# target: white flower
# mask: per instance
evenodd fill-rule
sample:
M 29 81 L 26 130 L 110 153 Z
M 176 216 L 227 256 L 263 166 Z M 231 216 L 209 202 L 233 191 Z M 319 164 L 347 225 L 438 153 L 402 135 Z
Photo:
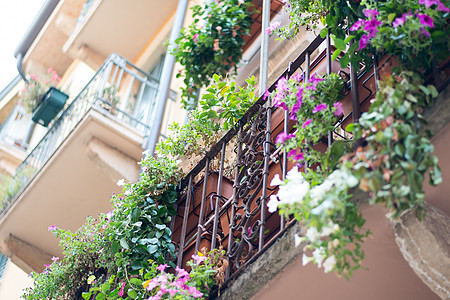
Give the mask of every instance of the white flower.
M 299 245 L 306 240 L 305 237 L 301 237 L 297 234 L 295 234 L 294 237 L 294 241 L 295 247 L 301 246 Z
M 309 263 L 309 262 L 314 260 L 314 258 L 312 257 L 308 257 L 307 255 L 303 254 L 302 258 L 302 262 L 303 266 L 304 266 Z
M 320 238 L 320 234 L 317 229 L 316 227 L 312 226 L 308 228 L 305 235 L 307 239 L 311 242 L 314 242 Z
M 319 269 L 322 265 L 322 263 L 325 257 L 325 252 L 323 247 L 322 247 L 315 249 L 313 252 L 313 256 L 314 260 L 318 265 Z
M 283 184 L 283 182 L 280 178 L 279 174 L 275 174 L 275 175 L 272 180 L 270 184 L 270 186 L 278 186 Z
M 142 156 L 144 156 L 145 157 L 150 155 L 150 151 L 148 150 L 146 150 L 142 152 Z
M 334 223 L 330 221 L 326 227 L 325 225 L 322 229 L 321 233 L 321 237 L 329 236 L 330 234 L 334 233 L 339 230 L 339 225 Z
M 124 179 L 121 179 L 117 181 L 117 185 L 119 186 L 123 186 L 125 184 Z
M 332 255 L 325 260 L 323 264 L 325 273 L 329 273 L 335 267 L 336 263 L 336 259 L 334 255 Z
M 329 210 L 334 208 L 334 205 L 332 201 L 333 200 L 327 199 L 324 201 L 319 205 L 311 210 L 311 213 L 315 215 L 321 215 L 324 211 Z
M 271 214 L 272 213 L 276 212 L 278 208 L 279 202 L 276 195 L 271 195 L 269 200 L 267 204 L 268 210 Z

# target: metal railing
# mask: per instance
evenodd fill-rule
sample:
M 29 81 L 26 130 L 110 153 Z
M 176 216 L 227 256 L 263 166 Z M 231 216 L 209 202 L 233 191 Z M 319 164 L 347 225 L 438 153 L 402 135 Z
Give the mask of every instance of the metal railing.
M 293 224 L 293 220 L 287 220 L 276 213 L 269 213 L 266 204 L 270 195 L 278 190 L 269 186 L 271 178 L 277 173 L 285 177 L 287 172 L 293 165 L 287 158 L 287 153 L 281 149 L 277 149 L 274 143 L 276 137 L 281 131 L 293 132 L 293 123 L 289 119 L 289 112 L 272 106 L 270 98 L 260 97 L 253 106 L 249 109 L 238 123 L 236 127 L 227 132 L 223 137 L 180 182 L 178 190 L 183 191 L 177 203 L 177 216 L 172 220 L 173 242 L 177 244 L 179 250 L 176 263 L 181 267 L 195 253 L 205 247 L 209 250 L 222 247 L 226 251 L 229 262 L 224 287 L 250 263 L 254 260 L 285 232 L 286 228 Z M 329 35 L 325 40 L 319 36 L 313 40 L 297 58 L 269 88 L 269 92 L 275 91 L 277 81 L 283 77 L 288 78 L 297 72 L 302 72 L 306 80 L 315 72 L 337 73 L 346 78 L 347 91 L 345 97 L 348 101 L 349 110 L 335 125 L 335 131 L 322 139 L 323 148 L 328 147 L 334 140 L 345 138 L 343 127 L 350 121 L 356 122 L 360 114 L 360 107 L 372 97 L 376 89 L 376 64 L 367 72 L 347 68 L 342 70 L 338 63 L 331 60 L 331 48 Z M 230 179 L 224 176 L 226 161 L 234 161 L 234 178 Z M 313 53 L 317 54 L 319 46 L 326 43 L 324 51 L 311 62 Z M 211 170 L 212 160 L 219 161 L 219 172 Z
M 0 216 L 4 214 L 22 191 L 33 179 L 39 171 L 48 161 L 81 120 L 86 116 L 90 109 L 94 107 L 142 133 L 144 137 L 149 134 L 150 128 L 147 124 L 151 124 L 153 107 L 155 105 L 158 82 L 147 73 L 139 69 L 125 59 L 116 54 L 112 54 L 104 63 L 88 83 L 64 111 L 52 122 L 48 131 L 23 162 L 16 168 L 15 180 L 20 182 L 14 196 L 4 202 L 0 212 Z M 150 112 L 144 115 L 139 115 L 144 109 Z

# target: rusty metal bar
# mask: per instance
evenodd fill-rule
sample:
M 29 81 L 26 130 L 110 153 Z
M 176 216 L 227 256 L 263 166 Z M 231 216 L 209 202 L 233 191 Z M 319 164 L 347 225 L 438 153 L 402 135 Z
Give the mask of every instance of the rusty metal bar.
M 199 250 L 199 246 L 201 241 L 202 228 L 203 218 L 204 220 L 205 208 L 207 188 L 209 173 L 210 158 L 207 158 L 205 169 L 205 173 L 204 178 L 202 191 L 201 206 L 199 218 L 198 222 L 197 235 L 195 250 L 196 254 Z
M 268 97 L 267 102 L 267 108 L 266 115 L 267 113 L 266 126 L 266 137 L 265 139 L 266 143 L 263 143 L 264 159 L 264 165 L 263 182 L 260 212 L 261 212 L 260 221 L 259 244 L 258 251 L 262 250 L 264 246 L 264 238 L 266 215 L 267 191 L 268 185 L 268 181 L 270 161 L 270 149 L 269 145 L 271 137 L 271 118 L 272 112 L 271 108 L 272 104 L 271 97 Z
M 189 212 L 189 208 L 191 200 L 192 194 L 193 177 L 192 174 L 189 178 L 188 190 L 187 193 L 185 205 L 181 235 L 180 240 L 179 252 L 178 255 L 177 266 L 181 267 L 182 263 L 184 249 L 185 243 L 185 239 L 187 227 L 188 218 Z
M 215 214 L 213 228 L 213 234 L 211 242 L 211 249 L 215 249 L 216 248 L 216 244 L 218 225 L 219 216 L 220 208 L 220 204 L 222 188 L 223 177 L 226 148 L 226 143 L 222 143 L 221 159 L 219 173 L 218 184 L 217 189 L 216 204 L 214 210 L 215 210 Z

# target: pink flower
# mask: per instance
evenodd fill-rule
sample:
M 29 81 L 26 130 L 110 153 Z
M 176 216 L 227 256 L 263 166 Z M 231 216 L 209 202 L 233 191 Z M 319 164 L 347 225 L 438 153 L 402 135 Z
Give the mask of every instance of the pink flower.
M 380 14 L 379 13 L 376 9 L 366 9 L 364 10 L 364 14 L 368 19 L 369 17 L 369 20 L 373 19 Z
M 365 23 L 365 20 L 359 19 L 361 20 L 359 20 L 353 24 L 353 25 L 350 29 L 350 31 L 356 31 L 363 27 Z
M 427 26 L 431 28 L 434 28 L 433 20 L 430 16 L 423 14 L 417 14 L 417 16 L 419 19 L 419 20 L 423 26 Z
M 123 283 L 118 295 L 121 297 L 124 295 L 124 290 L 126 283 L 127 282 L 123 282 Z
M 301 73 L 297 73 L 295 74 L 291 77 L 291 78 L 297 81 L 297 82 L 301 82 L 303 78 L 303 74 Z
M 45 269 L 46 268 L 50 268 L 50 265 L 48 264 L 44 264 Z
M 339 102 L 335 102 L 333 105 L 334 108 L 336 109 L 334 113 L 337 117 L 344 114 L 343 107 L 341 103 Z
M 49 68 L 48 68 L 47 72 L 50 73 L 52 73 L 54 71 L 51 67 Z
M 378 27 L 383 24 L 382 22 L 375 19 L 374 20 L 366 21 L 364 25 L 364 30 L 368 32 L 371 37 L 375 36 L 376 32 L 378 32 Z
M 298 154 L 297 155 L 297 151 L 298 150 L 294 149 L 290 151 L 289 150 L 288 156 L 292 161 L 296 162 L 304 160 L 304 154 L 302 152 Z
M 277 136 L 276 141 L 275 143 L 278 144 L 283 144 L 290 139 L 296 136 L 294 135 L 296 134 L 288 134 L 284 132 L 282 132 Z
M 162 265 L 159 265 L 156 269 L 160 271 L 160 272 L 164 272 L 164 271 L 167 267 L 169 265 L 165 264 L 160 264 Z
M 59 260 L 59 257 L 56 257 L 54 256 L 50 259 L 55 262 Z
M 327 105 L 323 103 L 318 105 L 312 110 L 313 115 L 314 114 L 326 109 L 327 107 Z
M 401 16 L 403 17 L 399 17 L 394 20 L 392 24 L 394 28 L 398 27 L 399 26 L 403 26 L 406 20 L 406 17 Z
M 275 23 L 271 23 L 267 29 L 266 27 L 266 33 L 270 35 L 271 34 L 275 32 L 280 26 L 281 28 L 281 22 L 273 22 Z
M 147 286 L 146 289 L 150 291 L 154 289 L 157 285 L 158 287 L 158 281 L 156 279 L 158 278 L 154 279 L 150 280 L 150 281 Z
M 196 33 L 193 35 L 193 39 L 194 43 L 197 43 L 199 35 L 200 34 Z M 180 72 L 178 73 L 181 73 L 181 69 Z
M 51 231 L 56 230 L 59 228 L 53 225 L 48 227 L 48 231 Z
M 302 126 L 303 129 L 307 128 L 305 127 L 311 124 L 312 123 L 312 119 L 307 119 Z
M 448 13 L 450 11 L 449 8 L 448 8 L 442 3 L 438 1 L 437 0 L 438 4 L 437 10 L 440 11 L 442 11 Z
M 178 272 L 178 277 L 189 277 L 189 273 L 185 270 L 183 268 L 179 268 L 177 265 L 176 270 L 177 274 Z
M 201 298 L 203 295 L 204 294 L 199 291 L 194 287 L 187 287 L 187 290 L 189 294 L 195 298 Z
M 222 29 L 222 27 L 221 26 L 217 26 L 216 29 L 219 33 L 219 35 Z
M 276 86 L 277 90 L 279 93 L 283 93 L 288 90 L 287 81 L 288 80 L 284 77 L 283 77 L 279 79 Z
M 204 261 L 205 261 L 207 257 L 206 257 L 202 255 L 192 255 L 192 259 L 194 259 L 195 260 L 197 264 L 199 264 Z
M 419 30 L 422 35 L 424 35 L 429 38 L 430 37 L 431 37 L 430 33 L 423 27 L 420 27 Z
M 270 95 L 270 93 L 267 89 L 264 94 L 263 99 L 266 100 Z
M 367 45 L 370 39 L 369 35 L 365 34 L 363 35 L 362 35 L 359 42 L 359 46 L 358 51 L 364 49 Z
M 281 100 L 285 97 L 282 94 L 278 93 L 276 93 L 274 98 L 273 101 L 273 105 L 276 107 L 281 107 L 286 110 L 288 110 L 288 108 L 285 102 L 284 102 Z
M 419 4 L 422 4 L 426 6 L 426 8 L 430 8 L 433 5 L 437 4 L 437 1 L 435 0 L 419 0 Z

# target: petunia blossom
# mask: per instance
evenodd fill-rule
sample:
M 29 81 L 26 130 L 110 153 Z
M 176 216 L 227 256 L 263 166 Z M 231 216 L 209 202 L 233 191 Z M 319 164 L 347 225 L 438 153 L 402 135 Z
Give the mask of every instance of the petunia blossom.
M 419 20 L 423 26 L 427 26 L 431 28 L 434 28 L 433 20 L 430 16 L 423 14 L 417 14 L 417 16 Z
M 192 255 L 192 259 L 194 259 L 195 260 L 197 264 L 199 264 L 207 259 L 207 257 L 200 253 L 197 255 Z
M 430 37 L 432 36 L 430 34 L 424 27 L 420 27 L 419 30 L 421 34 L 429 38 Z
M 162 272 L 166 269 L 168 265 L 166 264 L 162 264 L 157 267 L 155 268 L 158 270 L 161 272 Z
M 376 9 L 366 9 L 364 10 L 364 14 L 368 19 L 369 17 L 369 20 L 373 19 L 380 14 L 379 13 Z
M 447 8 L 444 4 L 439 1 L 437 1 L 438 3 L 437 11 L 438 9 L 438 11 L 442 11 L 448 13 L 450 11 L 449 8 Z
M 308 119 L 303 123 L 302 128 L 304 129 L 309 125 L 312 123 L 312 119 Z
M 48 231 L 52 231 L 57 229 L 59 228 L 53 225 L 48 227 Z
M 279 134 L 276 139 L 276 144 L 283 144 L 290 139 L 296 136 L 294 135 L 296 134 L 288 134 L 284 132 L 283 132 Z
M 350 29 L 350 31 L 356 31 L 363 27 L 365 23 L 365 20 L 359 19 L 361 20 L 356 21 Z
M 327 107 L 327 104 L 323 103 L 318 105 L 312 110 L 312 111 L 313 114 L 317 113 L 326 109 L 327 109 L 328 105 Z
M 433 5 L 437 4 L 438 1 L 434 0 L 419 0 L 419 2 L 417 3 L 424 5 L 425 5 L 426 8 L 430 8 Z
M 344 112 L 342 104 L 339 102 L 335 102 L 333 105 L 334 108 L 336 109 L 334 113 L 337 117 L 344 114 Z
M 281 28 L 281 22 L 273 22 L 275 23 L 271 23 L 266 29 L 266 33 L 270 35 L 271 34 L 275 32 L 280 26 Z
M 370 39 L 369 35 L 365 34 L 363 34 L 360 39 L 359 44 L 359 46 L 358 51 L 364 49 L 367 45 Z
M 267 203 L 268 211 L 271 213 L 273 213 L 277 211 L 279 203 L 277 196 L 273 195 L 271 195 L 268 202 Z

